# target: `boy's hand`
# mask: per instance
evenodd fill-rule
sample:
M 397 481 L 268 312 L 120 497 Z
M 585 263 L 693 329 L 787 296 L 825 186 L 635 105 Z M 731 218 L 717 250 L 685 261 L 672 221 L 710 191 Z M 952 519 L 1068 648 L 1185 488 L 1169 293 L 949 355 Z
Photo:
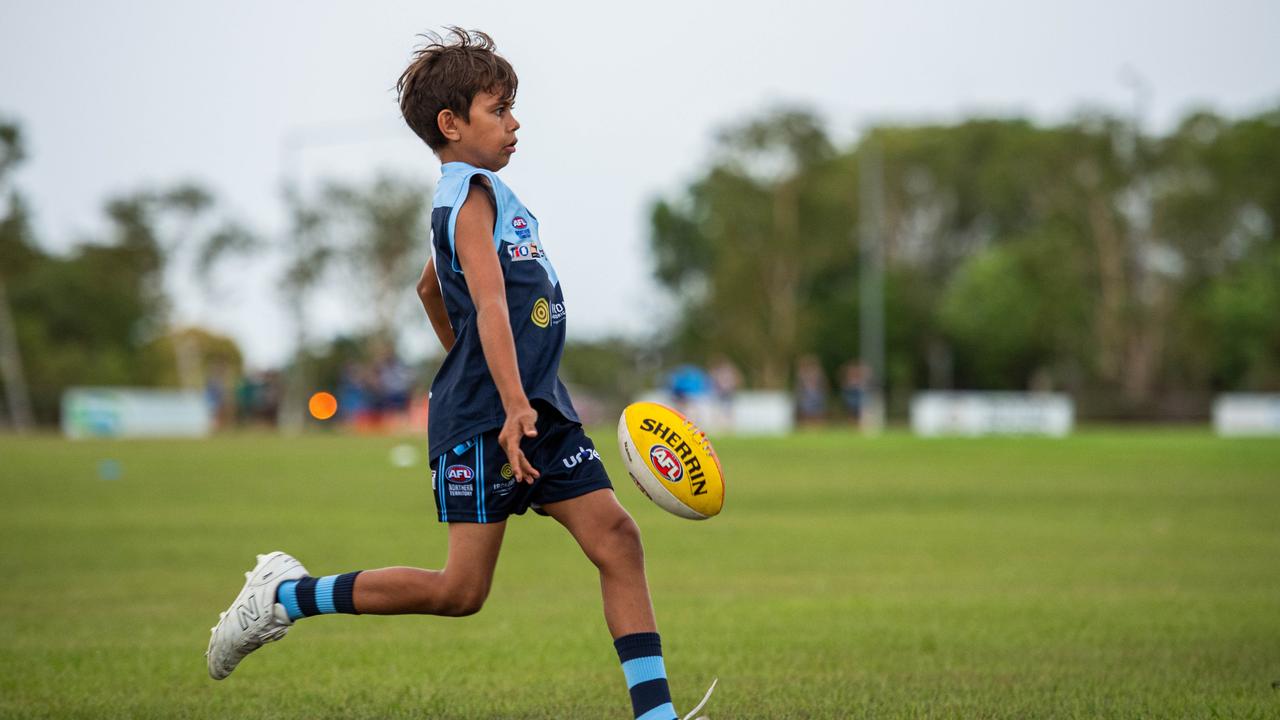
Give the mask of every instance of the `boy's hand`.
M 540 475 L 524 455 L 520 445 L 523 438 L 538 436 L 535 428 L 537 413 L 526 400 L 523 404 L 507 410 L 507 416 L 499 435 L 499 443 L 506 454 L 510 465 L 517 481 L 532 484 Z

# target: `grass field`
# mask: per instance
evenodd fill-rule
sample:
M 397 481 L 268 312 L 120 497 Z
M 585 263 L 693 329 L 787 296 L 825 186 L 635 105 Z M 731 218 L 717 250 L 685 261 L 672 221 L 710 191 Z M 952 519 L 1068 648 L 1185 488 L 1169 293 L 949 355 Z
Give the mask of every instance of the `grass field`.
M 641 522 L 677 709 L 696 703 L 714 675 L 721 683 L 708 711 L 711 718 L 999 718 L 1280 717 L 1280 552 L 1280 441 L 1215 439 L 1198 431 L 1095 431 L 1066 439 L 923 440 L 893 435 L 871 441 L 832 431 L 775 440 L 721 440 L 718 445 L 730 486 L 725 513 L 705 524 L 678 520 L 649 505 L 624 476 L 609 431 L 596 434 L 623 502 Z M 203 657 L 209 627 L 237 591 L 256 552 L 285 548 L 318 574 L 397 564 L 438 566 L 445 556 L 445 530 L 435 522 L 426 469 L 391 467 L 388 438 L 237 436 L 205 441 L 68 442 L 53 438 L 0 438 L 0 717 L 379 718 L 629 718 L 627 694 L 599 609 L 595 572 L 555 522 L 530 515 L 512 520 L 491 598 L 481 614 L 463 619 L 330 616 L 303 621 L 286 640 L 254 654 L 225 682 L 208 680 Z M 118 460 L 120 479 L 98 479 L 97 462 Z

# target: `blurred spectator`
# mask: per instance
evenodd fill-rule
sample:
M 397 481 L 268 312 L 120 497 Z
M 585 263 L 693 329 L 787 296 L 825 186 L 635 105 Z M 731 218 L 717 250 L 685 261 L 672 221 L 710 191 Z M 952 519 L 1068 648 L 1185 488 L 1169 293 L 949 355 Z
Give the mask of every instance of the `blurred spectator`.
M 255 378 L 252 374 L 246 373 L 240 379 L 236 387 L 235 400 L 237 425 L 247 425 L 253 417 L 253 408 L 260 390 Z
M 669 377 L 669 387 L 677 402 L 681 402 L 708 394 L 712 387 L 711 379 L 703 369 L 695 365 L 685 364 L 676 368 Z
M 734 396 L 741 386 L 742 376 L 737 367 L 726 356 L 720 355 L 713 360 L 710 370 L 710 376 L 715 394 L 722 405 L 731 405 Z
M 381 421 L 381 392 L 377 368 L 365 362 L 353 362 L 348 365 L 351 375 L 350 382 L 358 403 L 346 420 L 349 425 L 359 431 L 377 431 Z
M 369 389 L 366 385 L 367 372 L 361 363 L 354 361 L 344 363 L 339 379 L 337 391 L 338 406 L 342 422 L 350 424 L 365 421 L 372 405 Z
M 712 361 L 710 375 L 715 395 L 715 407 L 708 412 L 706 417 L 701 418 L 703 422 L 708 423 L 715 428 L 731 428 L 734 420 L 734 407 L 735 397 L 742 384 L 742 374 L 728 358 L 718 354 Z
M 272 426 L 276 424 L 280 396 L 279 375 L 276 370 L 259 373 L 246 373 L 240 380 L 236 388 L 236 417 L 238 422 L 243 425 L 260 423 Z
M 378 389 L 378 407 L 383 420 L 398 419 L 408 410 L 410 394 L 414 381 L 414 375 L 408 366 L 400 360 L 394 352 L 385 352 L 377 364 L 376 370 Z
M 841 400 L 846 417 L 855 424 L 860 421 L 865 399 L 866 386 L 870 376 L 869 369 L 864 365 L 855 361 L 849 361 L 842 366 L 840 390 Z
M 819 423 L 826 420 L 829 385 L 818 359 L 812 355 L 805 355 L 798 359 L 795 384 L 797 421 L 802 425 Z
M 231 368 L 223 359 L 214 359 L 208 371 L 205 386 L 205 398 L 215 430 L 223 429 L 229 426 L 235 418 L 234 399 L 231 392 Z
M 277 423 L 282 392 L 281 376 L 279 370 L 270 370 L 263 373 L 261 377 L 261 391 L 258 397 L 255 409 L 256 416 L 263 422 L 274 427 Z

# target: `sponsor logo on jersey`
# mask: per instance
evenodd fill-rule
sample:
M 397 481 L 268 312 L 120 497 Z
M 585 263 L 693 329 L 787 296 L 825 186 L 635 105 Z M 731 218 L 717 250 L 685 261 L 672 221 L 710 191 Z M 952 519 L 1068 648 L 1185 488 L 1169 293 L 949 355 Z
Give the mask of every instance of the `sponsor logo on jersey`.
M 452 465 L 446 468 L 445 473 L 447 480 L 453 483 L 470 483 L 474 477 L 474 471 L 468 465 L 458 465 Z
M 679 482 L 684 476 L 684 468 L 679 458 L 673 450 L 664 445 L 659 444 L 651 447 L 650 452 L 650 459 L 654 468 L 664 480 L 673 483 Z
M 518 237 L 522 239 L 529 239 L 531 236 L 531 231 L 528 227 L 527 221 L 521 216 L 516 216 L 512 221 L 512 225 Z
M 535 302 L 530 315 L 532 322 L 540 328 L 547 328 L 551 325 L 561 323 L 566 317 L 565 303 L 559 302 L 548 302 L 546 298 L 538 298 Z
M 692 447 L 674 428 L 668 428 L 662 423 L 652 418 L 643 418 L 641 422 L 641 429 L 661 440 L 666 445 L 654 447 L 663 447 L 683 461 L 694 496 L 706 494 L 706 480 L 699 458 L 695 455 Z M 656 468 L 658 464 L 651 448 L 651 460 Z M 673 482 L 681 479 L 676 477 Z
M 504 463 L 500 470 L 500 476 L 504 479 L 508 480 L 514 477 L 514 473 L 512 468 L 509 463 Z
M 530 241 L 522 243 L 509 245 L 508 251 L 511 261 L 524 261 L 541 259 L 545 257 L 537 241 Z
M 572 468 L 584 462 L 588 462 L 592 460 L 601 461 L 598 451 L 593 448 L 590 449 L 580 446 L 577 452 L 565 458 L 562 458 L 563 465 L 567 468 Z
M 538 298 L 535 302 L 530 316 L 533 323 L 541 328 L 548 328 L 551 322 L 551 315 L 550 306 L 546 298 Z

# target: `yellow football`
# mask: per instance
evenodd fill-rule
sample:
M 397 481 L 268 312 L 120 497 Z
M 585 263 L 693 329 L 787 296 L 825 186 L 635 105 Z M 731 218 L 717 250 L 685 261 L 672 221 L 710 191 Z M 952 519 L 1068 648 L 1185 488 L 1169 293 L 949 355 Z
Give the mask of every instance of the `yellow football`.
M 717 515 L 724 505 L 725 485 L 719 461 L 707 437 L 693 422 L 677 411 L 657 403 L 639 402 L 626 406 L 619 420 L 618 437 L 621 452 L 629 474 L 636 485 L 648 498 L 667 511 L 684 518 L 699 520 Z

